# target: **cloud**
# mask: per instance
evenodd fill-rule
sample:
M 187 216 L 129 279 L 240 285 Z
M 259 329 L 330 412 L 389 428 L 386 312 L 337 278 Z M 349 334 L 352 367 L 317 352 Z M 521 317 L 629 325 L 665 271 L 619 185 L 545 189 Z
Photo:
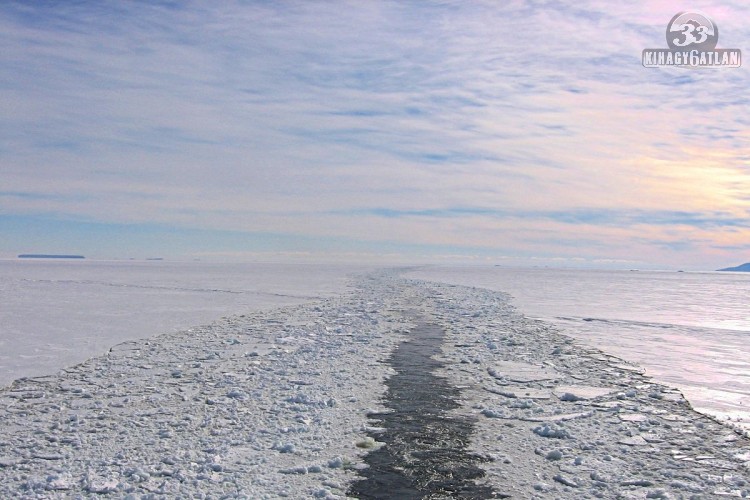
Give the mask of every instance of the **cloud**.
M 653 2 L 648 9 L 596 1 L 575 4 L 555 1 L 382 3 L 360 2 L 88 3 L 50 5 L 6 2 L 0 8 L 0 43 L 13 49 L 0 53 L 0 81 L 5 97 L 0 103 L 0 216 L 40 218 L 130 227 L 173 227 L 185 232 L 214 230 L 254 234 L 283 234 L 278 251 L 311 249 L 313 239 L 332 240 L 340 251 L 394 248 L 420 253 L 432 244 L 448 255 L 459 251 L 531 256 L 579 253 L 596 260 L 641 252 L 644 260 L 697 262 L 717 258 L 715 246 L 729 247 L 727 229 L 734 228 L 746 236 L 749 198 L 746 70 L 692 71 L 642 68 L 641 49 L 666 46 L 664 30 L 675 9 L 671 2 Z M 714 16 L 721 29 L 720 46 L 744 49 L 750 29 L 737 21 L 749 12 L 742 4 L 703 2 L 697 7 Z M 677 246 L 675 237 L 689 238 L 694 244 Z M 686 227 L 700 232 L 700 237 L 685 234 Z

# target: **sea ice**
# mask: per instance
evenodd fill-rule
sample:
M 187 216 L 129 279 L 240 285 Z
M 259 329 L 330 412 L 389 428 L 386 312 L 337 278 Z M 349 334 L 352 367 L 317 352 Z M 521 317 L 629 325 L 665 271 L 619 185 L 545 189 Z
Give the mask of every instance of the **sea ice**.
M 750 440 L 691 410 L 684 400 L 639 372 L 612 368 L 619 360 L 576 346 L 546 323 L 526 318 L 511 306 L 507 296 L 486 290 L 402 279 L 391 270 L 353 279 L 346 294 L 279 309 L 250 312 L 179 332 L 122 345 L 54 376 L 18 381 L 0 393 L 0 494 L 1 498 L 96 495 L 164 497 L 343 498 L 366 466 L 363 457 L 382 445 L 376 438 L 363 435 L 377 425 L 367 415 L 384 412 L 385 379 L 395 374 L 387 359 L 415 323 L 407 311 L 418 310 L 446 332 L 439 373 L 457 391 L 459 404 L 449 417 L 473 422 L 473 433 L 465 439 L 468 451 L 481 458 L 482 481 L 499 494 L 522 498 L 580 498 L 588 495 L 609 498 L 644 498 L 647 494 L 707 498 L 725 494 L 740 496 L 748 490 L 747 456 Z M 566 394 L 577 396 L 573 402 L 559 396 Z
M 540 436 L 545 437 L 561 439 L 570 439 L 571 435 L 567 429 L 559 427 L 552 425 L 544 424 L 544 425 L 536 427 L 533 430 L 534 433 Z

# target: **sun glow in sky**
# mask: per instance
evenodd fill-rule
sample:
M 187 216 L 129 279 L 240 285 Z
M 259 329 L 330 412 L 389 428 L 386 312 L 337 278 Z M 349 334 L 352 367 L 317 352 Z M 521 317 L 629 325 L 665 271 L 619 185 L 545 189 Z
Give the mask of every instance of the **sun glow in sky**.
M 325 2 L 2 2 L 0 16 L 0 258 L 23 253 L 79 253 L 98 258 L 138 257 L 271 259 L 286 258 L 414 261 L 476 261 L 517 265 L 538 264 L 709 269 L 750 260 L 750 82 L 747 67 L 699 70 L 642 67 L 641 50 L 666 47 L 666 23 L 685 6 L 672 2 L 545 1 Z M 689 6 L 710 15 L 720 28 L 719 48 L 738 48 L 750 54 L 750 8 L 744 2 L 701 2 Z

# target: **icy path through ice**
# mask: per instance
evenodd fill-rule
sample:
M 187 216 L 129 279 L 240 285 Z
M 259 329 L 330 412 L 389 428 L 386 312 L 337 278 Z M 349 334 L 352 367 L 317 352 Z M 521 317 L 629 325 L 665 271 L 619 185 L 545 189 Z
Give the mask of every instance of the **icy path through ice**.
M 386 413 L 386 379 L 396 374 L 388 360 L 416 325 L 410 310 L 445 331 L 432 374 L 459 390 L 457 400 L 437 411 L 474 425 L 465 447 L 485 476 L 474 481 L 499 495 L 517 498 L 699 498 L 750 496 L 750 440 L 692 410 L 678 392 L 653 382 L 633 366 L 560 335 L 549 325 L 519 316 L 504 295 L 486 290 L 400 279 L 390 272 L 363 276 L 346 294 L 307 304 L 238 316 L 192 330 L 118 345 L 108 353 L 52 377 L 19 380 L 0 394 L 0 498 L 138 497 L 342 498 L 354 483 L 365 479 L 366 455 L 388 445 L 389 435 L 378 442 L 377 423 L 366 415 Z M 420 454 L 409 457 L 418 465 Z

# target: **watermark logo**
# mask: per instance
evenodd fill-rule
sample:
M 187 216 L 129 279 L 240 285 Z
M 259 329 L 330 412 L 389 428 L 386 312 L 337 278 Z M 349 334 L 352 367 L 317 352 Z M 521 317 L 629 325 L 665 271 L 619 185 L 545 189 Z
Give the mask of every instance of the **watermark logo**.
M 706 15 L 695 11 L 678 13 L 672 18 L 667 27 L 666 34 L 667 48 L 644 49 L 642 53 L 642 63 L 644 67 L 662 67 L 667 66 L 689 68 L 736 68 L 741 66 L 741 49 L 717 49 L 719 34 L 718 26 Z

